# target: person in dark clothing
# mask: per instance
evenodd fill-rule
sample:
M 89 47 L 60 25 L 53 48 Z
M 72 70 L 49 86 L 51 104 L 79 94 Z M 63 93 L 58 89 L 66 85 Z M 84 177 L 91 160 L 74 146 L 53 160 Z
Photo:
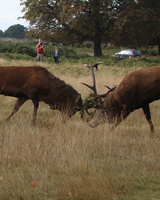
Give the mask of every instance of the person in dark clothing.
M 60 55 L 59 50 L 57 46 L 55 46 L 55 50 L 53 56 L 55 63 L 59 63 L 59 59 Z

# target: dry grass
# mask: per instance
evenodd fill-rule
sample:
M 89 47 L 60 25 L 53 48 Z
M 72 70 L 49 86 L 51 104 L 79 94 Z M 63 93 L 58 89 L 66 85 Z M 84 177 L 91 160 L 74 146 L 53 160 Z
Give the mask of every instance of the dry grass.
M 159 137 L 160 127 L 159 123 L 160 113 L 159 109 L 160 105 L 159 101 L 151 104 L 151 112 L 156 131 L 154 138 L 150 137 L 149 127 L 141 110 L 135 111 L 113 131 L 109 124 L 100 125 L 96 128 L 92 129 L 84 122 L 80 120 L 79 113 L 73 117 L 65 124 L 61 123 L 59 112 L 50 110 L 46 104 L 40 103 L 40 107 L 38 113 L 37 127 L 32 127 L 30 122 L 32 117 L 33 107 L 30 101 L 24 104 L 20 111 L 13 117 L 9 123 L 4 123 L 4 119 L 10 113 L 15 101 L 15 98 L 0 96 L 0 108 L 1 112 L 0 117 L 0 199 L 5 200 L 70 200 L 143 200 L 159 199 L 160 193 L 160 139 Z M 123 70 L 119 73 L 115 75 L 101 70 L 97 72 L 97 78 L 98 90 L 103 93 L 105 89 L 102 85 L 105 83 L 109 85 L 118 84 L 124 75 Z M 85 97 L 88 93 L 88 89 L 78 83 L 78 80 L 89 83 L 90 79 L 89 76 L 80 76 L 78 79 L 70 75 L 60 76 L 60 78 L 71 84 Z M 54 69 L 50 68 L 51 72 Z

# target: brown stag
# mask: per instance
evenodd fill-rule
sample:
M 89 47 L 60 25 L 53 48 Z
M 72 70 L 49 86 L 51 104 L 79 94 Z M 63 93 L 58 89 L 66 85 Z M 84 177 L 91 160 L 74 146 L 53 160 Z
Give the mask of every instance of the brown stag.
M 89 101 L 93 103 L 99 108 L 95 112 L 91 120 L 90 118 L 89 125 L 92 127 L 94 127 L 105 122 L 114 123 L 116 126 L 132 112 L 137 109 L 142 108 L 146 118 L 150 126 L 151 132 L 155 132 L 151 118 L 149 103 L 154 101 L 160 99 L 160 94 L 159 90 L 160 82 L 160 68 L 159 66 L 142 69 L 132 72 L 125 76 L 121 82 L 118 87 L 115 86 L 109 90 L 106 94 L 101 95 L 97 95 L 97 92 L 95 82 L 95 76 L 93 70 L 93 68 L 98 66 L 99 62 L 98 64 L 91 66 L 87 66 L 92 75 L 93 79 L 93 86 L 88 85 L 84 83 L 81 83 L 92 89 L 95 95 L 95 99 Z
M 6 120 L 9 120 L 20 108 L 26 101 L 30 99 L 33 103 L 34 107 L 33 120 L 33 124 L 37 123 L 36 122 L 37 116 L 37 112 L 39 105 L 39 101 L 42 101 L 49 105 L 52 109 L 56 109 L 60 111 L 63 115 L 64 119 L 66 119 L 70 117 L 80 110 L 82 106 L 82 102 L 81 95 L 71 86 L 67 84 L 63 81 L 56 77 L 46 69 L 39 66 L 28 66 L 24 67 L 16 66 L 11 66 L 9 67 L 0 67 L 0 94 L 4 95 L 18 98 L 12 112 Z

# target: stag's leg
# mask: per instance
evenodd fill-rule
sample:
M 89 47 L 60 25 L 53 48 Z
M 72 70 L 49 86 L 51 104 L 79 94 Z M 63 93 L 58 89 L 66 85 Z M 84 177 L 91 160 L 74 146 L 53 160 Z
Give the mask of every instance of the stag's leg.
M 31 96 L 31 99 L 34 105 L 34 109 L 33 118 L 32 122 L 34 126 L 36 124 L 37 116 L 37 112 L 39 105 L 39 103 L 37 95 L 34 93 L 33 93 L 29 96 Z
M 9 121 L 12 116 L 16 113 L 17 113 L 20 108 L 24 103 L 27 99 L 25 98 L 18 98 L 18 100 L 16 102 L 12 112 L 5 121 Z
M 152 123 L 150 111 L 149 104 L 147 104 L 141 108 L 143 109 L 143 110 L 147 120 L 150 126 L 151 131 L 153 134 L 154 130 L 153 123 Z

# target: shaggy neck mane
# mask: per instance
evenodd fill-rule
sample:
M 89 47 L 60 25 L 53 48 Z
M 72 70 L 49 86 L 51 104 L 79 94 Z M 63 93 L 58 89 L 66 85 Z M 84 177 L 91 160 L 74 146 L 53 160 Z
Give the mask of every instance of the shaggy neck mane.
M 52 74 L 50 74 L 50 87 L 49 102 L 46 102 L 52 107 L 50 108 L 61 110 L 69 108 L 74 105 L 75 101 L 75 97 L 78 97 L 79 94 L 78 93 L 76 90 L 74 90 L 72 86 L 67 84 L 63 81 L 56 77 Z

